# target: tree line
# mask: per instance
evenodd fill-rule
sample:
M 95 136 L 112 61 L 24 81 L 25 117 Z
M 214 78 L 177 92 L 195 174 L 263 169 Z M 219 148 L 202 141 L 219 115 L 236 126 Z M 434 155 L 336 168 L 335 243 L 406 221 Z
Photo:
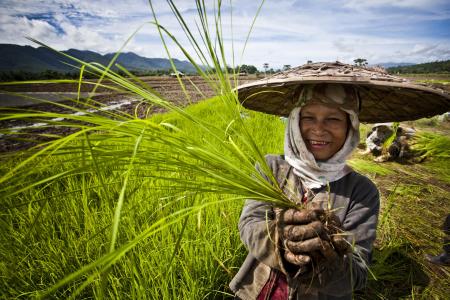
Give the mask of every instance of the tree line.
M 13 71 L 0 71 L 0 82 L 17 81 L 42 80 L 61 79 L 78 79 L 80 75 L 79 72 L 61 72 L 53 70 L 47 70 L 40 72 L 35 72 L 20 70 L 15 70 Z M 171 69 L 159 69 L 157 70 L 138 70 L 129 70 L 129 72 L 135 76 L 157 76 L 170 75 L 174 71 Z M 249 74 L 255 74 L 260 73 L 255 66 L 244 64 L 236 67 L 233 71 L 233 68 L 229 67 L 228 70 L 231 74 L 232 71 Z M 93 79 L 98 78 L 98 75 L 91 74 L 87 72 L 83 72 L 83 79 Z M 128 75 L 124 72 L 122 70 L 118 70 L 117 73 L 122 76 L 127 77 Z M 185 73 L 185 75 L 196 75 L 196 73 Z
M 40 72 L 33 72 L 21 70 L 16 70 L 12 71 L 6 71 L 0 72 L 0 82 L 17 81 L 42 80 L 61 79 L 78 79 L 81 73 L 77 72 L 61 72 L 53 70 L 47 70 Z M 168 75 L 174 71 L 170 69 L 165 70 L 159 70 L 137 71 L 132 70 L 128 71 L 135 76 L 159 76 Z M 93 79 L 98 78 L 98 75 L 92 74 L 88 72 L 83 72 L 83 79 Z M 120 76 L 129 77 L 126 73 L 119 69 L 117 72 Z
M 64 79 L 79 79 L 79 72 L 61 72 L 53 70 L 47 70 L 40 72 L 33 72 L 21 70 L 17 70 L 13 71 L 0 71 L 0 82 L 16 81 L 39 80 Z M 387 71 L 392 74 L 412 74 L 435 73 L 450 73 L 450 60 L 438 61 L 408 66 L 400 66 L 387 68 Z M 171 69 L 161 70 L 130 70 L 129 72 L 135 76 L 158 76 L 169 75 L 174 71 Z M 259 74 L 260 72 L 255 66 L 244 64 L 235 68 L 228 67 L 228 73 L 236 72 L 248 74 Z M 289 70 L 292 65 L 284 65 L 282 69 L 273 70 L 267 62 L 263 67 L 264 69 L 264 73 L 272 74 L 276 72 Z M 368 64 L 366 59 L 355 59 L 354 62 L 356 66 L 365 66 Z M 99 77 L 97 76 L 86 72 L 82 75 L 84 79 L 94 79 Z M 120 70 L 117 72 L 122 76 L 127 77 L 126 73 Z M 188 74 L 185 75 L 197 75 L 194 73 Z
M 392 74 L 413 74 L 436 73 L 450 73 L 450 59 L 445 61 L 438 61 L 408 66 L 401 66 L 388 68 L 387 71 Z

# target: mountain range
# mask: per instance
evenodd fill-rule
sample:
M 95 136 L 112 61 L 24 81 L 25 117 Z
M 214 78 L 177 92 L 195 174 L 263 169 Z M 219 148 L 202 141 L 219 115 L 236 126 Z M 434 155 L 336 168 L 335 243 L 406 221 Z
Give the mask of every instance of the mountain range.
M 384 63 L 380 63 L 375 65 L 377 66 L 381 66 L 386 69 L 393 67 L 401 67 L 415 65 L 414 63 L 409 63 L 403 62 L 399 63 L 391 62 L 388 62 Z
M 35 48 L 31 46 L 24 46 L 12 44 L 0 44 L 0 73 L 6 74 L 11 71 L 15 72 L 22 71 L 29 73 L 40 73 L 49 70 L 61 73 L 78 73 L 77 68 L 71 65 L 79 66 L 78 64 L 66 57 L 50 49 L 43 47 Z M 149 58 L 138 55 L 132 52 L 125 52 L 120 54 L 116 62 L 130 71 L 136 71 L 139 73 L 144 73 L 159 70 L 171 70 L 170 60 L 163 58 Z M 419 68 L 421 72 L 449 72 L 449 61 L 418 64 L 402 62 L 397 63 L 389 62 L 375 64 L 397 73 L 412 72 L 423 64 L 425 68 Z M 85 50 L 70 49 L 61 52 L 69 55 L 86 62 L 96 62 L 107 66 L 116 53 L 100 54 L 96 52 Z M 173 59 L 178 70 L 185 73 L 196 73 L 195 69 L 190 62 Z
M 66 64 L 79 65 L 70 59 L 47 48 L 43 47 L 36 48 L 29 46 L 23 46 L 11 44 L 0 44 L 0 72 L 19 71 L 38 73 L 50 70 L 63 73 L 72 72 L 77 72 L 76 68 Z M 137 71 L 166 70 L 171 69 L 170 60 L 162 58 L 148 58 L 140 56 L 132 52 L 126 52 L 120 54 L 116 62 L 122 66 L 129 70 Z M 96 52 L 84 50 L 70 49 L 62 52 L 69 55 L 86 62 L 96 62 L 101 64 L 107 66 L 116 53 L 110 53 L 103 55 Z M 187 73 L 196 71 L 190 62 L 173 59 L 178 70 Z

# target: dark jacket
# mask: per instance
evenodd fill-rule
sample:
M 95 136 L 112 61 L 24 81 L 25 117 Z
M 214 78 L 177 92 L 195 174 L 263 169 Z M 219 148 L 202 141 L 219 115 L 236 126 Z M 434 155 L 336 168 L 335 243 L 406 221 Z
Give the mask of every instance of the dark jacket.
M 330 192 L 325 188 L 313 191 L 315 195 L 310 201 L 318 203 L 325 209 L 331 200 L 331 208 L 341 221 L 343 229 L 348 233 L 347 240 L 354 244 L 353 253 L 344 256 L 342 260 L 330 266 L 317 278 L 310 279 L 294 278 L 285 270 L 278 246 L 278 236 L 276 228 L 274 208 L 270 204 L 252 200 L 247 200 L 240 218 L 239 225 L 240 236 L 249 253 L 240 269 L 230 284 L 231 289 L 235 292 L 238 297 L 245 300 L 256 299 L 272 272 L 281 272 L 286 275 L 289 287 L 289 299 L 351 299 L 353 290 L 364 288 L 367 279 L 369 262 L 375 235 L 379 209 L 379 193 L 374 184 L 366 177 L 354 171 L 344 177 L 330 184 Z M 293 168 L 280 156 L 267 156 L 266 159 L 274 174 L 280 186 L 291 199 L 302 199 L 300 178 L 293 173 Z

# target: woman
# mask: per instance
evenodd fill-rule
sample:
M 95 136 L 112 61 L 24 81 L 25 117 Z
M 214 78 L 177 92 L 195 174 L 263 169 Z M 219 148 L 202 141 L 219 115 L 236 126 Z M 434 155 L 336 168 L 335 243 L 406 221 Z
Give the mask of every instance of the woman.
M 282 189 L 301 210 L 275 208 L 266 203 L 250 200 L 246 201 L 239 223 L 239 229 L 242 240 L 249 252 L 246 259 L 230 285 L 237 298 L 246 299 L 351 299 L 353 291 L 364 287 L 366 281 L 379 210 L 379 193 L 372 182 L 346 165 L 345 160 L 359 143 L 359 121 L 371 123 L 392 122 L 417 119 L 444 113 L 450 110 L 450 94 L 440 89 L 412 83 L 403 78 L 392 76 L 378 68 L 364 68 L 336 62 L 332 63 L 311 63 L 285 71 L 259 81 L 249 83 L 238 87 L 238 99 L 247 108 L 271 114 L 289 117 L 285 137 L 285 156 L 267 156 L 266 159 Z
M 291 200 L 305 208 L 300 210 L 291 209 L 285 210 L 274 208 L 269 204 L 252 200 L 246 202 L 239 223 L 241 238 L 250 253 L 230 286 L 239 299 L 351 299 L 353 291 L 364 287 L 368 272 L 367 268 L 374 240 L 379 208 L 379 194 L 374 184 L 367 178 L 354 171 L 344 163 L 346 159 L 359 143 L 359 130 L 358 109 L 360 105 L 357 91 L 351 85 L 329 84 L 303 85 L 296 95 L 297 105 L 290 113 L 285 136 L 285 156 L 267 156 L 267 160 L 280 186 Z

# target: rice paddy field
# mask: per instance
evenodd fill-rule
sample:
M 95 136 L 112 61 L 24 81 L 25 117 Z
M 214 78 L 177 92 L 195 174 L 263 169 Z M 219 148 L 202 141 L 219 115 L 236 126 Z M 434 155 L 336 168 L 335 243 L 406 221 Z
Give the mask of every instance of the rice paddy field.
M 149 233 L 107 268 L 98 265 L 88 273 L 70 280 L 47 293 L 43 298 L 58 299 L 74 298 L 82 299 L 224 299 L 233 297 L 227 285 L 248 253 L 239 239 L 237 224 L 243 203 L 242 199 L 228 199 L 212 192 L 186 193 L 175 193 L 168 181 L 152 178 L 142 167 L 130 176 L 123 200 L 116 244 L 118 249 L 145 232 Z M 122 192 L 124 169 L 111 165 L 104 167 L 100 165 L 95 172 L 75 174 L 61 179 L 51 184 L 28 189 L 13 196 L 1 198 L 0 263 L 0 299 L 28 299 L 40 296 L 69 275 L 104 257 L 110 247 L 111 232 L 116 208 Z M 441 249 L 442 233 L 439 228 L 450 208 L 449 137 L 450 123 L 436 120 L 420 120 L 406 125 L 415 127 L 419 132 L 414 145 L 426 159 L 422 163 L 396 162 L 374 163 L 373 157 L 355 152 L 350 162 L 353 167 L 370 178 L 377 184 L 382 196 L 382 205 L 370 278 L 366 290 L 355 292 L 355 299 L 446 299 L 450 291 L 450 269 L 431 265 L 424 260 L 424 253 L 438 254 Z M 284 122 L 280 118 L 245 110 L 242 114 L 246 126 L 263 153 L 283 153 Z M 229 125 L 220 113 L 224 108 L 218 99 L 212 98 L 187 107 L 189 113 L 225 129 Z M 152 122 L 168 122 L 189 133 L 193 139 L 203 143 L 208 140 L 201 131 L 171 113 L 164 113 L 151 116 Z M 73 153 L 51 156 L 50 161 L 56 168 L 36 172 L 32 175 L 43 178 L 59 173 L 58 167 L 73 162 Z M 11 160 L 6 154 L 2 157 L 1 176 L 5 174 L 15 165 L 20 163 L 20 157 Z M 173 215 L 193 206 L 197 208 L 188 214 Z M 142 146 L 143 155 L 152 160 L 153 152 L 147 152 Z M 361 127 L 363 137 L 370 124 Z

